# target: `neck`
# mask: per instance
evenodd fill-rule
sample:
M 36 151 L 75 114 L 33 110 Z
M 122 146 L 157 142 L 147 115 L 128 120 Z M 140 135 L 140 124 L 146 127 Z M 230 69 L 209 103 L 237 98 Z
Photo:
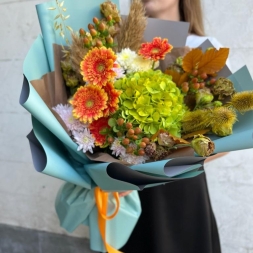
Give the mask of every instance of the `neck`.
M 176 21 L 180 21 L 180 16 L 179 7 L 180 6 L 176 5 L 170 8 L 168 9 L 170 10 L 165 10 L 160 12 L 155 15 L 152 15 L 153 18 L 156 18 L 165 20 Z

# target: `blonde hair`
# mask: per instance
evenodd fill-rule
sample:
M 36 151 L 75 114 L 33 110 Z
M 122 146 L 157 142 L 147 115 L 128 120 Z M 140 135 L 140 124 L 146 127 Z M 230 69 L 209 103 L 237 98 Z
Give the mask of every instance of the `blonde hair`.
M 202 11 L 201 0 L 180 0 L 179 3 L 179 7 L 181 19 L 181 21 L 190 22 L 189 33 L 194 34 L 201 36 L 204 36 L 205 34 L 204 32 L 203 15 Z

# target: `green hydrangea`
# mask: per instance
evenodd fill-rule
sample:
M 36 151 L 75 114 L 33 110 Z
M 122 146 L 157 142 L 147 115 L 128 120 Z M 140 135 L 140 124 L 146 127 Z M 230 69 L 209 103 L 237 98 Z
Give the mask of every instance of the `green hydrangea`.
M 164 129 L 176 136 L 180 136 L 181 121 L 186 109 L 184 102 L 184 96 L 172 80 L 171 76 L 165 74 L 158 70 L 150 70 L 148 71 L 138 72 L 120 79 L 115 82 L 115 88 L 122 91 L 120 98 L 119 111 L 120 115 L 119 116 L 124 118 L 126 121 L 130 122 L 134 125 L 137 125 L 148 135 L 156 133 L 160 129 Z

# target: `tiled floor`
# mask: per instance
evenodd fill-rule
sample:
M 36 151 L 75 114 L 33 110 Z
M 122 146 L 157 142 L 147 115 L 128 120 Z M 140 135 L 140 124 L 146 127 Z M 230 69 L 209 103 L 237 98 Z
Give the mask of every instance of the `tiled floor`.
M 63 235 L 45 232 L 39 231 L 4 225 L 0 224 L 0 253 L 90 253 L 94 252 L 89 249 L 89 243 L 88 239 L 79 238 Z

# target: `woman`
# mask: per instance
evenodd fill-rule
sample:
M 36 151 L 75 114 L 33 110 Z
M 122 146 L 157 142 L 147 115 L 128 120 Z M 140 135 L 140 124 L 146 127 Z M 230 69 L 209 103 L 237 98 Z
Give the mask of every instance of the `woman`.
M 120 250 L 126 253 L 219 253 L 221 252 L 218 232 L 208 193 L 206 178 L 205 173 L 202 174 L 192 179 L 187 179 L 170 184 L 147 189 L 139 192 L 139 194 L 143 210 L 140 218 L 127 244 Z M 187 46 L 192 47 L 197 47 L 208 38 L 203 36 L 204 34 L 201 5 L 200 0 L 143 0 L 147 15 L 150 17 L 175 21 L 186 21 L 190 23 L 190 34 L 187 39 Z M 221 46 L 215 39 L 209 38 L 215 47 Z

